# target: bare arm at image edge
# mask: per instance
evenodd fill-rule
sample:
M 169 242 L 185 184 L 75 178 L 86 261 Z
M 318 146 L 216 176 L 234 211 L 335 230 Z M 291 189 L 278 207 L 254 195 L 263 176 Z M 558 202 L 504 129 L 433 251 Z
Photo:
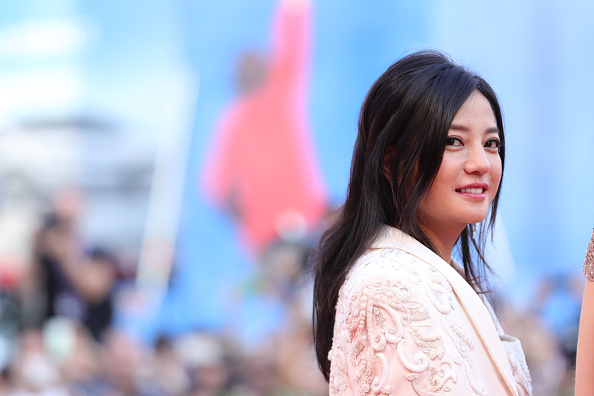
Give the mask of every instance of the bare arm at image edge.
M 576 383 L 575 396 L 582 396 L 591 395 L 594 388 L 594 231 L 587 251 L 584 264 L 584 274 L 588 280 L 586 283 L 583 299 L 580 319 L 576 369 Z

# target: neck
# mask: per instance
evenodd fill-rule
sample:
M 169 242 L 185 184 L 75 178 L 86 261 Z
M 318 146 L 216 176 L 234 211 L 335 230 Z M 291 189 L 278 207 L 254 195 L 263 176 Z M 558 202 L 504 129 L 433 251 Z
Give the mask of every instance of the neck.
M 433 244 L 436 250 L 436 252 L 442 259 L 448 263 L 451 263 L 451 254 L 454 246 L 463 229 L 459 227 L 454 227 L 446 229 L 434 228 L 429 228 L 422 226 L 423 229 Z

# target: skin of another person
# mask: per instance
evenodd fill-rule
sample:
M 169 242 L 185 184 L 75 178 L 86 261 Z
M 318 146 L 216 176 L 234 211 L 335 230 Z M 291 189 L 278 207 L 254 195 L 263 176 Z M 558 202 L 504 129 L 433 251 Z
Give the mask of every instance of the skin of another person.
M 576 373 L 575 396 L 590 396 L 594 394 L 594 283 L 587 280 L 584 292 L 579 328 L 579 334 L 577 350 Z

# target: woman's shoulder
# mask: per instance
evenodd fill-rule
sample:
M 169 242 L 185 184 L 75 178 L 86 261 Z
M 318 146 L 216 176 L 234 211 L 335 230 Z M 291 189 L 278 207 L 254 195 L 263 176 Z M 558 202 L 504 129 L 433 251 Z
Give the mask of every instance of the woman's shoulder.
M 431 268 L 429 264 L 406 251 L 398 248 L 373 248 L 367 250 L 355 263 L 348 275 L 347 279 L 354 277 L 372 277 L 376 274 L 397 276 L 401 275 L 399 271 L 411 272 L 416 273 L 420 270 L 427 270 Z
M 434 295 L 438 293 L 443 297 L 449 295 L 446 300 L 453 298 L 452 287 L 444 276 L 423 260 L 408 252 L 397 248 L 379 248 L 369 250 L 356 261 L 346 278 L 341 291 L 344 296 L 355 298 L 354 294 L 380 293 L 396 289 L 401 291 L 406 290 L 408 294 L 415 294 L 417 298 L 422 298 L 424 294 Z
M 357 311 L 357 307 L 375 308 L 382 307 L 396 310 L 402 313 L 406 313 L 406 323 L 415 326 L 427 326 L 430 318 L 436 320 L 438 316 L 454 312 L 454 317 L 462 313 L 452 287 L 446 278 L 427 263 L 406 251 L 395 248 L 370 250 L 359 258 L 349 273 L 340 291 L 337 307 L 337 322 L 350 328 L 354 325 L 354 321 L 361 320 L 353 314 L 353 310 Z

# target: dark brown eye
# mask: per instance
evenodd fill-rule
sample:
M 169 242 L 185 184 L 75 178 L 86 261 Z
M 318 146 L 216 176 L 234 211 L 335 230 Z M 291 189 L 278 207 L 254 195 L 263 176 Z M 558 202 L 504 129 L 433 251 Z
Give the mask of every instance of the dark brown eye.
M 492 148 L 500 148 L 501 143 L 500 142 L 498 139 L 490 139 L 485 143 L 485 147 Z
M 446 146 L 455 146 L 459 147 L 463 146 L 462 140 L 458 138 L 454 137 L 448 137 L 446 140 Z

